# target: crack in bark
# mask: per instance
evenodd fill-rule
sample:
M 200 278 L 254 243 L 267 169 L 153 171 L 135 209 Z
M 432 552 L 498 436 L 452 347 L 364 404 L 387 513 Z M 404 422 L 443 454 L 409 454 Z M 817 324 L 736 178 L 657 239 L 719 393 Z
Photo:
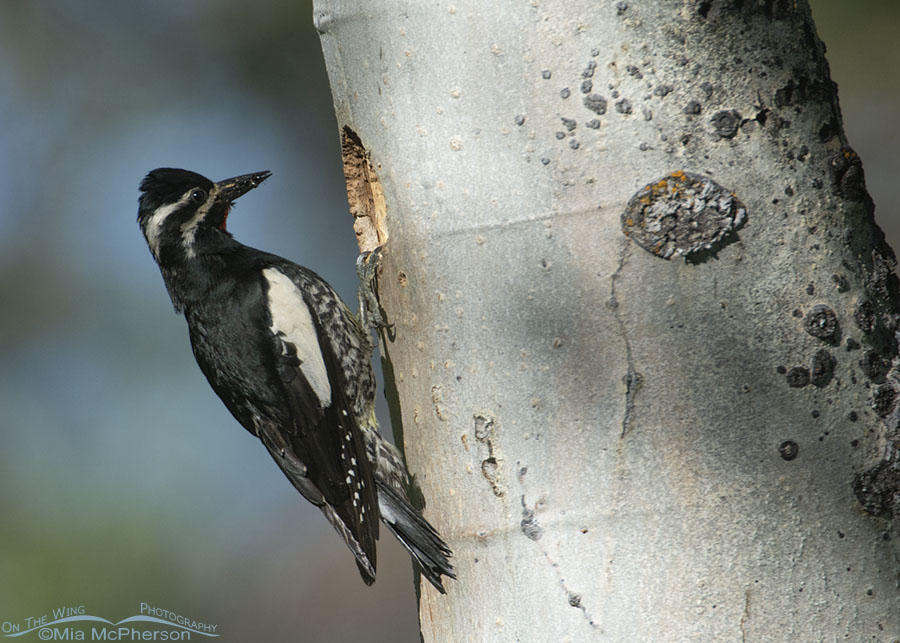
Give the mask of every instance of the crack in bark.
M 635 369 L 631 345 L 628 337 L 626 325 L 619 311 L 619 304 L 616 289 L 616 281 L 623 270 L 629 246 L 627 240 L 623 243 L 619 258 L 618 267 L 611 277 L 610 297 L 608 305 L 612 310 L 622 338 L 625 344 L 627 368 L 623 381 L 625 385 L 625 407 L 621 425 L 622 429 L 620 437 L 624 438 L 630 427 L 635 405 L 635 399 L 643 380 L 643 376 Z

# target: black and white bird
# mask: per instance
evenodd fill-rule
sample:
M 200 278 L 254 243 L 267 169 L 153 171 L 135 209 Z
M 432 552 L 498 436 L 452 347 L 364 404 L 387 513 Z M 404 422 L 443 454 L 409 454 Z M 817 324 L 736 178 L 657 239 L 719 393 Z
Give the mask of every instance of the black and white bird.
M 370 362 L 374 344 L 364 321 L 352 314 L 333 289 L 314 272 L 280 257 L 240 244 L 225 228 L 232 202 L 271 176 L 270 172 L 247 174 L 215 183 L 196 173 L 180 169 L 162 168 L 151 171 L 140 184 L 138 221 L 176 309 L 185 316 L 195 359 L 212 387 L 235 418 L 260 440 L 297 490 L 324 513 L 355 556 L 363 580 L 370 585 L 375 579 L 380 518 L 415 558 L 427 579 L 443 593 L 442 576 L 455 578 L 449 559 L 452 553 L 436 531 L 410 504 L 406 496 L 407 473 L 399 452 L 379 436 L 374 411 L 375 381 Z M 361 316 L 366 309 L 361 296 Z

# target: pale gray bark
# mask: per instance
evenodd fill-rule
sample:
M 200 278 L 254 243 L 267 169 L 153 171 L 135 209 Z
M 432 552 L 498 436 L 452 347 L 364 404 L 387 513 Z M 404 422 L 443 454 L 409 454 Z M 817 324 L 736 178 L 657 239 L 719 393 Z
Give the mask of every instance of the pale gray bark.
M 871 363 L 894 357 L 895 286 L 886 277 L 891 262 L 878 240 L 855 161 L 845 145 L 833 90 L 806 1 L 659 0 L 554 3 L 464 0 L 445 3 L 318 0 L 315 6 L 339 123 L 357 133 L 384 188 L 387 241 L 381 283 L 381 301 L 396 329 L 396 341 L 385 346 L 407 460 L 426 501 L 425 515 L 451 543 L 459 578 L 442 597 L 423 583 L 419 613 L 425 641 L 674 641 L 889 640 L 900 635 L 899 567 L 890 522 L 863 512 L 853 490 L 855 476 L 879 463 L 886 446 L 884 424 L 870 405 L 873 390 L 892 395 L 893 369 L 885 376 Z M 700 256 L 662 258 L 636 244 L 640 223 L 622 224 L 627 202 L 643 187 L 678 171 L 713 179 L 746 206 L 746 223 Z M 818 338 L 806 330 L 805 318 L 819 304 L 834 311 L 837 334 Z M 860 302 L 872 302 L 875 329 L 860 329 Z M 676 174 L 658 188 L 684 201 Z M 812 383 L 801 387 L 803 373 L 817 354 Z

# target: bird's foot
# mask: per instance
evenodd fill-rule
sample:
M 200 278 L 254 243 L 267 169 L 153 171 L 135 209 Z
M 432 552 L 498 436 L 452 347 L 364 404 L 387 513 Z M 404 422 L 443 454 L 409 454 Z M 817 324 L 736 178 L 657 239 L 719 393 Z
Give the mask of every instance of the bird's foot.
M 361 253 L 358 257 L 356 267 L 359 280 L 359 286 L 357 291 L 359 306 L 359 321 L 365 329 L 386 330 L 392 339 L 393 324 L 386 323 L 379 303 L 376 290 L 377 270 L 381 255 L 382 247 L 378 246 L 375 250 Z

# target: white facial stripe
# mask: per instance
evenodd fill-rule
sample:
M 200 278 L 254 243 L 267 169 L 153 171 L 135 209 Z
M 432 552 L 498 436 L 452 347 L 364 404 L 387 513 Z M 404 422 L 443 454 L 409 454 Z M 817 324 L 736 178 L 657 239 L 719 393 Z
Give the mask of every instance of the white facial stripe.
M 301 363 L 300 369 L 324 408 L 331 404 L 331 390 L 327 372 L 321 352 L 314 323 L 309 309 L 299 289 L 286 275 L 274 268 L 267 268 L 262 272 L 268 283 L 268 304 L 272 319 L 271 329 L 274 334 L 283 336 L 282 340 L 292 344 Z
M 167 217 L 184 205 L 190 197 L 192 190 L 187 190 L 177 202 L 159 207 L 148 219 L 143 230 L 149 246 L 155 257 L 159 255 L 159 239 L 161 231 Z
M 207 200 L 200 206 L 194 216 L 181 226 L 183 244 L 188 257 L 192 258 L 196 255 L 193 247 L 197 228 L 200 223 L 207 214 L 212 206 L 215 202 L 219 189 L 215 184 L 208 194 Z

